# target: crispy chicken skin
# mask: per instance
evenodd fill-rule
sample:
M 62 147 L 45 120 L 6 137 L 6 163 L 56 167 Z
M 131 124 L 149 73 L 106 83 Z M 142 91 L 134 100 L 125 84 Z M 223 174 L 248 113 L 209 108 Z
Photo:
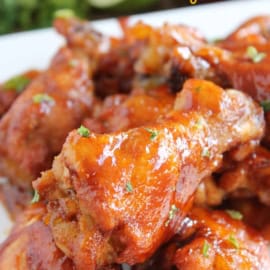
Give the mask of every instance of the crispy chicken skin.
M 40 73 L 39 71 L 34 70 L 30 70 L 18 76 L 16 76 L 7 81 L 1 85 L 0 86 L 0 118 L 1 118 L 11 105 L 17 97 L 33 79 L 37 77 Z
M 54 156 L 59 153 L 66 137 L 69 131 L 79 126 L 82 120 L 90 112 L 92 101 L 92 85 L 89 79 L 89 69 L 88 60 L 81 54 L 64 47 L 57 54 L 53 60 L 48 70 L 43 73 L 31 83 L 27 89 L 19 96 L 10 109 L 0 121 L 0 175 L 8 177 L 12 183 L 25 188 L 30 188 L 32 180 L 39 176 L 41 171 L 50 167 Z M 71 61 L 76 62 L 76 65 L 71 64 Z
M 193 195 L 201 179 L 209 175 L 217 169 L 222 158 L 222 153 L 237 145 L 253 139 L 258 139 L 263 135 L 264 125 L 262 109 L 248 97 L 237 91 L 224 91 L 212 83 L 200 80 L 188 80 L 177 98 L 174 109 L 161 119 L 151 125 L 122 132 L 100 135 L 92 133 L 88 138 L 81 136 L 76 130 L 70 133 L 60 155 L 55 159 L 52 170 L 45 172 L 34 184 L 42 199 L 47 201 L 48 214 L 44 219 L 51 229 L 57 246 L 72 260 L 78 269 L 101 269 L 105 265 L 116 263 L 124 263 L 133 264 L 142 262 L 152 255 L 161 243 L 173 236 L 190 207 L 193 199 Z
M 42 217 L 46 212 L 46 208 L 41 202 L 28 208 L 18 219 L 15 226 L 7 240 L 0 246 L 0 269 L 19 270 L 71 270 L 75 270 L 72 261 L 65 256 L 55 245 L 50 229 L 42 222 Z
M 258 16 L 251 19 L 244 23 L 225 39 L 217 44 L 220 48 L 227 50 L 227 57 L 219 57 L 218 73 L 221 73 L 226 79 L 228 85 L 234 88 L 245 92 L 252 96 L 257 101 L 263 103 L 269 103 L 270 99 L 270 83 L 269 74 L 270 48 L 269 44 L 270 38 L 270 16 Z M 270 112 L 267 110 L 265 115 L 266 119 L 266 132 L 263 142 L 269 149 L 270 143 Z M 257 50 L 257 54 L 261 54 L 261 58 L 256 59 L 249 55 L 248 50 L 251 48 Z
M 77 18 L 67 19 L 59 18 L 54 21 L 54 26 L 59 33 L 64 36 L 70 48 L 82 51 L 91 59 L 91 63 L 93 74 L 93 78 L 95 85 L 95 94 L 103 98 L 109 95 L 117 93 L 127 93 L 131 90 L 134 73 L 133 65 L 138 56 L 141 51 L 142 46 L 141 42 L 137 42 L 130 43 L 122 38 L 114 38 L 102 35 L 102 34 L 94 30 L 89 22 L 82 21 Z
M 195 207 L 184 221 L 181 229 L 177 235 L 167 244 L 163 247 L 150 259 L 142 265 L 135 266 L 133 270 L 167 270 L 171 269 L 188 270 L 192 269 L 197 270 L 211 269 L 216 270 L 231 270 L 235 269 L 242 270 L 250 269 L 265 270 L 269 269 L 270 265 L 270 259 L 266 243 L 259 234 L 252 229 L 243 224 L 241 221 L 233 219 L 228 213 L 221 211 L 211 211 L 201 208 Z
M 218 182 L 219 187 L 223 189 L 226 193 L 227 197 L 230 196 L 238 198 L 247 198 L 257 196 L 261 202 L 269 206 L 270 206 L 270 151 L 260 146 L 258 146 L 254 151 L 254 152 L 244 159 L 242 161 L 238 162 L 230 158 L 227 158 L 224 163 L 224 168 Z
M 269 216 L 270 207 L 263 204 L 257 199 L 255 198 L 230 198 L 224 203 L 226 204 L 226 208 L 231 209 L 235 209 L 241 213 L 242 214 L 244 223 L 249 225 L 256 229 L 258 231 L 259 231 L 263 238 L 267 240 L 269 246 L 270 238 L 270 214 Z
M 195 208 L 190 215 L 191 219 L 195 221 L 196 235 L 187 245 L 177 250 L 174 258 L 174 262 L 177 268 L 182 270 L 195 269 L 201 270 L 210 268 L 219 270 L 242 269 L 252 269 L 263 270 L 269 269 L 270 265 L 270 259 L 268 249 L 265 241 L 254 231 L 247 227 L 238 220 L 234 220 L 226 213 L 213 211 L 212 213 L 199 208 Z M 209 248 L 207 252 L 203 250 L 205 241 L 208 242 Z
M 17 270 L 81 270 L 76 268 L 72 261 L 56 246 L 50 229 L 42 220 L 47 211 L 45 205 L 41 203 L 36 203 L 28 207 L 18 218 L 8 238 L 4 243 L 0 245 L 0 269 Z M 121 269 L 119 265 L 109 265 L 111 266 L 104 267 L 103 270 L 119 270 Z
M 212 79 L 216 81 L 220 81 L 209 63 L 199 56 L 193 56 L 192 51 L 206 45 L 206 42 L 202 35 L 196 29 L 182 25 L 165 24 L 160 27 L 155 28 L 140 22 L 130 26 L 128 20 L 122 21 L 123 36 L 117 38 L 113 37 L 110 38 L 102 35 L 93 30 L 90 24 L 76 19 L 59 19 L 55 21 L 55 27 L 67 40 L 69 46 L 73 48 L 78 48 L 83 51 L 91 57 L 95 59 L 93 79 L 95 83 L 95 93 L 99 96 L 104 97 L 110 94 L 121 93 L 127 93 L 131 91 L 134 81 L 142 83 L 146 81 L 164 82 L 168 83 L 174 92 L 178 92 L 187 78 L 191 77 Z

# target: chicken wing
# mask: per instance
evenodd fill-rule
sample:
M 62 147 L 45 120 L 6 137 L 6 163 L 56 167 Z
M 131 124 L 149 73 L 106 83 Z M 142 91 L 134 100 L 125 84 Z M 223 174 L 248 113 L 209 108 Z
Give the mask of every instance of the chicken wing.
M 156 253 L 154 257 L 142 265 L 135 266 L 133 270 L 167 270 L 172 269 L 187 270 L 191 269 L 198 270 L 210 269 L 217 270 L 231 270 L 235 269 L 242 270 L 250 269 L 265 270 L 270 268 L 270 259 L 266 242 L 259 236 L 257 232 L 246 226 L 240 221 L 236 219 L 236 212 L 210 211 L 200 208 L 193 208 L 188 217 L 184 220 L 182 228 L 172 241 L 167 244 Z M 235 218 L 231 217 L 234 212 Z
M 65 256 L 56 246 L 55 244 L 49 228 L 42 222 L 42 216 L 46 213 L 46 209 L 42 203 L 39 204 L 36 204 L 30 207 L 21 215 L 7 240 L 0 246 L 0 269 L 19 270 L 28 270 L 32 269 L 39 270 L 75 270 L 72 261 Z
M 258 139 L 263 135 L 264 123 L 262 109 L 249 98 L 240 92 L 230 90 L 226 92 L 212 83 L 199 80 L 188 80 L 177 98 L 174 109 L 156 123 L 122 132 L 100 135 L 88 132 L 74 131 L 70 133 L 60 155 L 55 159 L 52 170 L 47 171 L 33 184 L 42 198 L 47 202 L 48 215 L 44 219 L 51 229 L 57 246 L 70 258 L 79 269 L 100 269 L 105 265 L 116 263 L 134 264 L 144 261 L 156 250 L 161 243 L 173 236 L 191 206 L 194 192 L 202 178 L 207 176 L 217 169 L 222 158 L 222 153 L 237 145 L 253 139 Z
M 8 112 L 0 121 L 0 175 L 8 177 L 11 182 L 23 188 L 30 188 L 32 180 L 39 176 L 41 171 L 50 167 L 53 157 L 60 152 L 63 143 L 69 131 L 79 126 L 82 120 L 90 111 L 93 98 L 92 95 L 92 84 L 89 78 L 89 68 L 88 59 L 79 53 L 68 48 L 62 48 L 57 54 L 53 60 L 49 69 L 36 78 L 14 103 Z M 76 61 L 76 65 L 71 64 L 72 62 Z
M 269 111 L 270 97 L 270 80 L 268 75 L 270 71 L 269 67 L 270 55 L 270 48 L 269 44 L 270 36 L 269 32 L 270 16 L 259 16 L 251 19 L 246 22 L 224 40 L 216 44 L 223 49 L 226 48 L 226 53 L 222 53 L 223 57 L 217 56 L 215 60 L 219 63 L 216 67 L 217 73 L 223 74 L 229 86 L 244 91 L 250 95 L 264 106 L 266 114 L 266 132 L 264 140 L 264 144 L 268 147 L 270 146 L 270 115 Z M 207 59 L 212 63 L 215 58 L 211 60 L 209 60 L 209 55 L 212 59 L 210 52 Z
M 266 149 L 262 147 L 257 147 L 253 153 L 240 162 L 237 162 L 231 159 L 227 159 L 227 164 L 224 165 L 225 167 L 218 181 L 218 185 L 226 192 L 227 196 L 231 196 L 240 198 L 251 197 L 257 196 L 261 202 L 269 206 L 270 206 L 270 152 Z

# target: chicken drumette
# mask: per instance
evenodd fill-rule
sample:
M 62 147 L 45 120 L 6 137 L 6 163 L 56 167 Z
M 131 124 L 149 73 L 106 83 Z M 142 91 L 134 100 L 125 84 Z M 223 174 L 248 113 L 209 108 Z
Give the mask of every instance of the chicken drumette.
M 175 101 L 174 109 L 162 118 L 152 124 L 122 132 L 100 135 L 79 130 L 70 133 L 60 155 L 55 159 L 52 170 L 47 171 L 34 184 L 42 199 L 47 202 L 48 213 L 44 219 L 51 229 L 56 245 L 72 260 L 78 269 L 99 269 L 106 265 L 121 263 L 135 264 L 143 261 L 153 254 L 160 244 L 174 235 L 191 206 L 194 192 L 202 178 L 207 176 L 217 169 L 222 158 L 222 153 L 237 145 L 262 136 L 264 128 L 263 114 L 261 108 L 248 97 L 235 90 L 224 91 L 212 83 L 199 80 L 189 80 Z

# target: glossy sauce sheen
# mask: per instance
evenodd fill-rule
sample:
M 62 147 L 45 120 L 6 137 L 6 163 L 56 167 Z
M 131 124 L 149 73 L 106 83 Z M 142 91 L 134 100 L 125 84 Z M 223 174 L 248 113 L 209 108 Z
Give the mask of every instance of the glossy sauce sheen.
M 19 270 L 119 269 L 121 263 L 135 264 L 145 262 L 148 269 L 242 269 L 270 269 L 266 246 L 262 239 L 238 221 L 231 220 L 226 213 L 209 212 L 199 208 L 192 208 L 196 190 L 211 182 L 215 194 L 220 196 L 213 205 L 219 205 L 224 197 L 240 198 L 244 188 L 238 182 L 244 172 L 247 194 L 259 197 L 262 202 L 268 204 L 268 150 L 256 148 L 265 132 L 262 108 L 246 95 L 236 90 L 226 90 L 201 79 L 206 79 L 226 88 L 239 88 L 250 95 L 259 103 L 269 98 L 268 55 L 256 63 L 246 56 L 247 46 L 253 45 L 261 52 L 269 52 L 269 17 L 263 16 L 252 19 L 241 26 L 225 40 L 214 45 L 208 43 L 198 31 L 187 26 L 165 24 L 157 29 L 140 22 L 130 27 L 126 20 L 123 24 L 123 37 L 118 39 L 104 36 L 92 29 L 89 23 L 73 18 L 57 18 L 54 26 L 66 39 L 67 45 L 58 52 L 48 69 L 37 76 L 14 102 L 16 95 L 8 98 L 0 91 L 0 115 L 2 99 L 7 112 L 0 121 L 0 175 L 10 178 L 10 183 L 19 190 L 30 189 L 30 183 L 45 169 L 50 168 L 54 156 L 59 153 L 67 135 L 63 150 L 53 163 L 53 168 L 45 172 L 33 185 L 39 192 L 41 202 L 29 207 L 18 220 L 9 238 L 0 248 L 0 269 Z M 165 242 L 170 240 L 181 228 L 181 233 L 177 234 L 166 250 L 149 259 Z M 91 130 L 89 136 L 84 137 L 76 129 L 82 123 Z M 34 102 L 35 94 L 46 93 L 50 99 L 44 102 Z M 247 145 L 254 145 L 251 156 L 239 158 Z M 269 123 L 270 115 L 266 113 L 266 132 L 264 143 L 270 138 Z M 202 251 L 206 240 L 210 246 L 207 256 Z M 235 190 L 229 192 L 233 182 Z M 217 170 L 220 177 L 215 180 Z M 227 165 L 228 155 L 231 159 Z
M 22 187 L 30 189 L 32 180 L 39 176 L 41 171 L 50 167 L 53 158 L 60 150 L 69 131 L 79 126 L 82 119 L 91 109 L 92 99 L 92 85 L 88 78 L 89 68 L 87 60 L 73 51 L 67 48 L 62 48 L 55 57 L 52 62 L 50 68 L 33 81 L 29 86 L 16 100 L 10 109 L 0 121 L 0 175 L 7 177 L 12 183 Z M 45 94 L 49 96 L 51 100 L 47 101 L 35 102 L 34 99 L 37 94 Z M 74 60 L 78 63 L 75 67 L 70 65 L 70 60 Z
M 30 207 L 17 221 L 17 225 L 13 228 L 10 236 L 0 248 L 0 269 L 9 269 L 24 270 L 28 269 L 43 270 L 71 270 L 75 269 L 72 262 L 56 247 L 49 228 L 42 222 L 42 216 L 46 213 L 46 209 L 43 204 L 37 204 Z
M 204 270 L 208 269 L 219 270 L 224 270 L 237 269 L 242 270 L 250 269 L 265 270 L 269 268 L 269 258 L 267 246 L 263 239 L 253 230 L 245 226 L 241 221 L 233 219 L 228 214 L 223 211 L 211 211 L 201 208 L 195 207 L 190 212 L 188 216 L 184 221 L 182 227 L 173 239 L 158 250 L 155 255 L 142 265 L 138 265 L 133 268 L 135 270 L 168 270 L 172 269 L 187 270 L 193 269 L 196 270 Z
M 52 171 L 46 172 L 34 185 L 43 199 L 48 200 L 48 215 L 45 220 L 52 230 L 57 246 L 72 258 L 78 269 L 95 269 L 115 262 L 133 264 L 143 261 L 152 254 L 159 245 L 174 234 L 191 205 L 193 194 L 202 178 L 211 174 L 212 171 L 218 168 L 223 152 L 237 145 L 262 136 L 264 128 L 263 114 L 261 109 L 248 97 L 237 91 L 224 91 L 212 83 L 200 80 L 188 80 L 175 102 L 175 108 L 155 124 L 137 128 L 124 132 L 100 135 L 91 133 L 89 138 L 83 138 L 75 130 L 69 135 L 61 153 L 55 160 Z M 68 230 L 73 234 L 72 241 L 65 236 Z M 158 135 L 151 139 L 150 130 L 156 131 Z M 132 191 L 127 189 L 127 184 L 132 185 Z M 176 208 L 173 215 L 170 211 Z

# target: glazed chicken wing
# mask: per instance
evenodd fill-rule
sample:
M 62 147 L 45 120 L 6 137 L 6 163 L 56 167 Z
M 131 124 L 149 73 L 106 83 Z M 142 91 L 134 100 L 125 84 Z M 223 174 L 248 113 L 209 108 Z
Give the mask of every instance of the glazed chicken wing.
M 57 246 L 72 260 L 78 269 L 101 269 L 105 265 L 116 263 L 136 264 L 145 260 L 156 250 L 161 243 L 173 236 L 191 205 L 194 193 L 201 179 L 209 175 L 218 168 L 223 153 L 236 145 L 261 137 L 264 129 L 263 114 L 261 108 L 241 92 L 230 90 L 226 92 L 212 83 L 199 80 L 189 80 L 185 85 L 176 100 L 174 109 L 161 119 L 152 124 L 122 132 L 100 135 L 79 130 L 70 133 L 60 155 L 55 159 L 52 170 L 47 171 L 34 184 L 42 199 L 47 202 L 48 215 L 43 220 L 50 226 Z
M 261 17 L 256 17 L 248 21 L 240 27 L 219 45 L 232 51 L 233 59 L 229 61 L 222 61 L 220 66 L 222 70 L 227 76 L 231 84 L 236 88 L 249 93 L 252 97 L 258 101 L 264 106 L 266 114 L 266 132 L 264 142 L 269 148 L 270 142 L 270 115 L 269 111 L 270 93 L 269 67 L 270 55 L 270 48 L 269 44 L 270 38 L 269 30 L 270 20 L 270 16 L 259 16 Z
M 247 198 L 257 196 L 261 202 L 269 206 L 270 206 L 270 152 L 266 149 L 262 147 L 257 147 L 254 152 L 247 157 L 243 160 L 239 162 L 229 159 L 225 162 L 224 167 L 225 167 L 218 181 L 218 185 L 227 193 L 227 196 L 231 196 L 241 198 Z
M 42 222 L 42 216 L 46 213 L 46 209 L 42 203 L 40 203 L 32 206 L 23 213 L 17 221 L 16 224 L 7 240 L 0 246 L 0 269 L 19 270 L 63 270 L 74 270 L 72 261 L 65 256 L 56 246 L 55 244 L 49 228 Z
M 193 208 L 190 214 L 183 222 L 182 228 L 176 236 L 167 244 L 163 247 L 150 259 L 142 265 L 139 265 L 133 268 L 139 270 L 168 270 L 172 269 L 187 270 L 205 270 L 209 269 L 216 270 L 234 270 L 232 269 L 243 270 L 249 269 L 264 270 L 269 269 L 270 265 L 270 259 L 266 242 L 259 236 L 257 232 L 246 226 L 240 221 L 236 219 L 238 212 L 209 211 L 202 208 Z
M 25 210 L 17 220 L 8 238 L 0 247 L 0 269 L 17 270 L 81 270 L 76 268 L 72 261 L 56 246 L 50 229 L 42 220 L 46 212 L 46 207 L 41 203 L 37 203 L 32 205 Z M 119 265 L 111 265 L 102 269 L 104 270 L 119 270 L 121 269 Z
M 14 103 L 8 112 L 0 121 L 0 175 L 7 177 L 12 183 L 24 188 L 30 188 L 32 180 L 39 176 L 41 171 L 50 167 L 53 157 L 60 152 L 63 143 L 69 131 L 79 126 L 83 118 L 88 114 L 91 109 L 92 99 L 92 85 L 89 79 L 89 67 L 88 60 L 81 54 L 66 48 L 62 48 L 57 54 L 50 65 L 49 69 L 36 78 Z M 71 64 L 72 62 L 76 61 L 76 65 Z

